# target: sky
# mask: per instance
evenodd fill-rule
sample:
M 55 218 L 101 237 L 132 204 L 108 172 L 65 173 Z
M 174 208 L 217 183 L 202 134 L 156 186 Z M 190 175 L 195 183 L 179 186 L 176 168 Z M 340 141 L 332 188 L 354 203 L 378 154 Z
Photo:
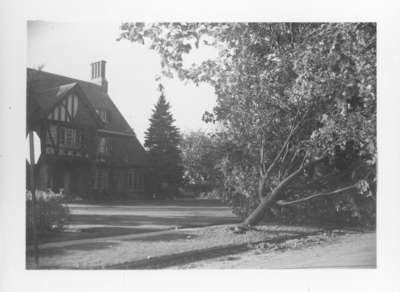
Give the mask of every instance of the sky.
M 44 65 L 43 70 L 49 72 L 83 80 L 90 81 L 90 63 L 102 60 L 106 60 L 106 77 L 108 81 L 108 93 L 135 132 L 140 141 L 144 143 L 144 133 L 149 126 L 149 119 L 155 104 L 159 97 L 155 78 L 161 71 L 160 59 L 159 55 L 145 46 L 125 40 L 117 41 L 120 22 L 89 22 L 65 23 L 34 21 L 28 21 L 27 59 L 28 67 L 35 68 Z M 207 131 L 212 127 L 202 121 L 201 118 L 205 110 L 211 111 L 216 101 L 214 91 L 209 85 L 203 84 L 198 87 L 191 83 L 186 84 L 178 79 L 170 79 L 163 76 L 161 80 L 164 86 L 166 97 L 171 106 L 171 111 L 175 119 L 175 125 L 184 133 L 200 129 Z M 214 58 L 218 54 L 213 48 L 203 47 L 187 56 L 186 61 L 187 65 L 210 58 Z

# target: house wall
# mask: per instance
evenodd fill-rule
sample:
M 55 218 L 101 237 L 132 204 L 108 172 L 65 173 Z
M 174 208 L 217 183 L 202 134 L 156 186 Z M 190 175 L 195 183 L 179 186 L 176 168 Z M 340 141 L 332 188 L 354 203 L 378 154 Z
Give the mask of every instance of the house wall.
M 122 197 L 143 197 L 145 192 L 144 176 L 145 174 L 143 167 L 133 164 L 134 159 L 133 155 L 135 155 L 132 143 L 134 143 L 133 137 L 111 134 L 97 133 L 97 143 L 96 165 L 93 176 L 94 180 L 93 186 L 95 191 L 102 193 L 104 196 L 108 196 L 110 192 Z M 103 178 L 107 174 L 107 187 L 96 188 L 98 184 L 96 180 L 99 176 Z M 106 143 L 108 145 L 99 145 L 102 143 Z M 100 171 L 100 176 L 95 174 Z
M 89 109 L 85 102 L 81 99 L 80 100 L 80 105 L 76 114 L 74 121 L 75 122 L 81 125 L 83 125 L 87 127 L 95 128 L 97 125 L 91 114 Z
M 92 179 L 91 192 L 93 196 L 106 197 L 124 197 L 126 198 L 143 197 L 145 192 L 144 183 L 144 171 L 138 167 L 122 167 L 112 166 L 105 164 L 97 164 L 92 171 Z

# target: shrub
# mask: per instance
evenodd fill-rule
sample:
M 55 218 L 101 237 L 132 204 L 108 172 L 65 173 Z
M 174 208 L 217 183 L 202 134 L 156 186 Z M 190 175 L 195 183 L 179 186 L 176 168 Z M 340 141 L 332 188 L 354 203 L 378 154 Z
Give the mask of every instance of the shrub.
M 61 231 L 64 227 L 69 215 L 69 211 L 68 207 L 62 204 L 64 197 L 62 194 L 56 194 L 51 192 L 37 191 L 36 194 L 36 225 L 38 237 L 52 232 Z M 27 240 L 30 241 L 32 240 L 33 232 L 33 224 L 32 201 L 32 196 L 30 192 L 27 192 L 26 197 L 26 232 Z
M 372 183 L 368 188 L 367 192 L 362 192 L 358 189 L 349 191 L 345 193 L 326 197 L 322 197 L 301 203 L 288 206 L 281 207 L 277 205 L 266 211 L 267 213 L 264 219 L 268 221 L 274 221 L 289 224 L 313 224 L 324 225 L 347 226 L 358 226 L 373 227 L 376 223 L 376 200 L 375 196 L 371 194 L 370 189 L 375 193 L 376 185 Z M 246 196 L 243 192 L 238 191 L 238 186 L 229 191 L 225 190 L 223 194 L 226 200 L 231 206 L 234 214 L 244 219 L 259 205 L 259 200 L 254 190 L 250 196 Z M 303 193 L 319 193 L 314 188 L 302 189 L 306 182 L 301 182 L 298 188 L 287 192 L 283 199 L 290 201 L 302 198 L 296 194 Z
M 295 205 L 284 207 L 277 207 L 272 209 L 271 217 L 284 223 L 293 224 L 299 224 L 303 223 L 310 224 L 316 224 L 342 226 L 361 226 L 370 227 L 375 226 L 375 215 L 376 217 L 375 201 L 369 198 L 365 198 L 349 193 L 350 194 L 333 197 L 322 198 Z

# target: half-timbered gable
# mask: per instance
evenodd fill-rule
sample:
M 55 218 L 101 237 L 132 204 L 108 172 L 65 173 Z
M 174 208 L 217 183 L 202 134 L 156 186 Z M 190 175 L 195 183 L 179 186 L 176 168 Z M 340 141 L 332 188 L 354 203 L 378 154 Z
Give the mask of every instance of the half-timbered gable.
M 94 150 L 96 146 L 95 140 L 97 127 L 101 127 L 102 123 L 91 107 L 89 102 L 80 88 L 78 83 L 75 83 L 62 86 L 62 90 L 50 90 L 44 93 L 38 92 L 34 98 L 40 99 L 43 94 L 60 94 L 61 98 L 54 97 L 58 100 L 54 104 L 52 103 L 45 109 L 43 114 L 44 118 L 41 124 L 42 140 L 43 153 L 48 156 L 65 156 L 79 158 L 93 158 L 95 154 Z

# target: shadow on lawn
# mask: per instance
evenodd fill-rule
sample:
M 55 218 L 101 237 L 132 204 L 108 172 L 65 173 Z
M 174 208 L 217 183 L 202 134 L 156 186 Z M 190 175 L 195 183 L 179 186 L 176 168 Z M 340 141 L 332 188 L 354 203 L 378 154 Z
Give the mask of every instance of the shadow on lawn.
M 107 225 L 111 227 L 114 226 L 135 226 L 135 227 L 147 225 L 168 226 L 190 227 L 195 226 L 203 226 L 236 223 L 240 220 L 232 217 L 221 217 L 199 216 L 186 216 L 164 217 L 159 217 L 140 215 L 101 215 L 97 214 L 89 215 L 84 215 L 72 215 L 69 224 L 74 225 L 84 224 L 87 225 Z
M 77 206 L 81 205 L 85 205 L 90 204 L 88 205 L 107 206 L 105 207 L 114 206 L 126 206 L 133 207 L 131 206 L 150 207 L 166 206 L 175 207 L 228 207 L 228 205 L 223 203 L 219 200 L 213 199 L 177 199 L 175 200 L 144 200 L 126 201 L 128 200 L 120 201 L 106 201 L 102 202 L 98 201 L 78 201 L 68 203 L 73 204 Z
M 162 229 L 137 228 L 120 227 L 112 226 L 107 227 L 98 227 L 84 228 L 76 232 L 72 232 L 67 230 L 60 232 L 43 235 L 39 237 L 39 244 L 64 241 L 84 239 L 94 238 L 101 237 L 107 237 L 123 235 L 143 233 L 156 231 L 160 231 Z
M 108 249 L 112 248 L 116 246 L 121 243 L 115 242 L 97 242 L 95 243 L 84 243 L 80 244 L 70 245 L 68 247 L 58 248 L 53 248 L 39 249 L 39 257 L 45 257 L 60 256 L 68 254 L 69 252 L 76 251 L 90 251 L 104 249 Z M 26 254 L 27 257 L 33 257 L 33 250 L 31 249 L 27 249 Z
M 166 242 L 182 240 L 192 240 L 198 237 L 199 236 L 191 234 L 185 233 L 169 233 L 171 234 L 154 235 L 150 235 L 142 238 L 122 239 L 122 241 L 132 242 L 135 241 L 159 242 Z
M 150 235 L 142 238 L 130 239 L 121 239 L 118 241 L 106 241 L 100 242 L 82 243 L 72 244 L 65 247 L 60 247 L 39 249 L 39 257 L 45 257 L 60 256 L 68 254 L 69 252 L 80 251 L 91 251 L 105 249 L 109 249 L 115 247 L 123 242 L 145 241 L 148 242 L 167 242 L 185 240 L 192 240 L 199 236 L 191 234 L 185 233 L 168 233 L 170 234 L 154 235 Z M 26 254 L 28 257 L 33 256 L 33 252 L 32 248 L 27 248 Z
M 68 223 L 72 226 L 84 225 L 85 227 L 81 228 L 77 231 L 73 232 L 67 230 L 60 232 L 46 235 L 39 238 L 40 243 L 54 242 L 81 239 L 116 236 L 123 235 L 144 233 L 169 229 L 177 227 L 182 228 L 198 227 L 222 224 L 231 224 L 239 222 L 239 219 L 221 217 L 199 216 L 158 217 L 139 215 L 101 215 L 97 214 L 89 215 L 76 215 L 72 214 Z
M 66 205 L 75 210 L 83 211 L 88 210 L 93 210 L 101 212 L 110 208 L 113 210 L 135 212 L 135 211 L 146 212 L 164 212 L 168 214 L 168 212 L 178 212 L 189 213 L 194 211 L 199 212 L 205 212 L 210 214 L 214 214 L 214 216 L 218 216 L 222 213 L 226 213 L 230 215 L 228 216 L 234 217 L 233 213 L 231 213 L 231 210 L 224 206 L 189 206 L 167 205 L 128 205 L 112 204 L 108 205 L 92 204 L 91 205 L 87 204 L 68 204 Z

